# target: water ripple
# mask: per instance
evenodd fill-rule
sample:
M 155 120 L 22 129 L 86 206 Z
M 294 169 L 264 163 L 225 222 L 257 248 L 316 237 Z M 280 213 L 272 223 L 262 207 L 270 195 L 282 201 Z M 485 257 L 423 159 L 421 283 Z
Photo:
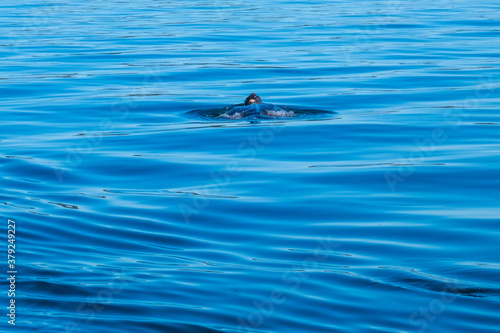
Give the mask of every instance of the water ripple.
M 8 0 L 0 3 L 0 70 L 1 127 L 0 134 L 0 207 L 4 218 L 16 221 L 16 330 L 20 332 L 442 332 L 497 332 L 500 296 L 498 246 L 500 138 L 498 134 L 500 19 L 496 0 L 445 0 L 422 4 L 416 1 L 275 1 L 108 1 L 64 2 L 32 0 L 19 3 Z M 221 117 L 254 90 L 266 101 L 294 113 L 295 117 L 230 119 Z

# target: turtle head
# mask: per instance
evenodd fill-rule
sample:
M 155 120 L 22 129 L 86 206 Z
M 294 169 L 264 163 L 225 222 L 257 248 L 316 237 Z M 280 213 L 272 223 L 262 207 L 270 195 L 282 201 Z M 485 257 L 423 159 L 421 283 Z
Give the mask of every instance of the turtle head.
M 260 97 L 254 93 L 251 93 L 246 99 L 244 104 L 246 105 L 250 105 L 254 103 L 257 104 L 262 104 L 262 101 Z

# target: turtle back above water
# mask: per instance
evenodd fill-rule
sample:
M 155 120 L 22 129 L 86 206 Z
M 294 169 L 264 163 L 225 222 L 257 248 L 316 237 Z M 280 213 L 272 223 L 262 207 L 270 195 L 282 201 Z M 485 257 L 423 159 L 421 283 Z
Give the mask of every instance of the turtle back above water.
M 292 111 L 287 111 L 275 105 L 266 103 L 256 104 L 258 103 L 251 103 L 253 104 L 242 106 L 235 106 L 227 112 L 221 115 L 222 118 L 233 119 L 238 119 L 254 117 L 254 118 L 283 117 L 292 117 L 296 114 Z

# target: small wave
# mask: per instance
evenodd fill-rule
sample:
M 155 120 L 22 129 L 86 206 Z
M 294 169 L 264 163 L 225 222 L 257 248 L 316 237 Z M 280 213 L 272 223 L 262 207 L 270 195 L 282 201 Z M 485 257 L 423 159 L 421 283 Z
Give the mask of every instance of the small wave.
M 404 267 L 398 267 L 382 266 L 378 268 L 382 271 L 380 272 L 371 272 L 369 277 L 364 277 L 374 283 L 381 284 L 411 290 L 426 290 L 432 292 L 447 292 L 462 296 L 473 297 L 479 297 L 496 296 L 500 295 L 500 289 L 486 285 L 479 284 L 472 281 L 456 280 L 437 275 L 430 274 L 421 272 L 415 269 Z
M 290 119 L 330 119 L 336 112 L 322 110 L 299 108 L 301 107 L 267 104 L 253 104 L 249 106 L 244 106 L 242 103 L 230 106 L 208 109 L 199 109 L 190 111 L 185 114 L 189 117 L 200 118 L 206 120 L 216 121 L 225 120 L 272 120 L 283 118 Z

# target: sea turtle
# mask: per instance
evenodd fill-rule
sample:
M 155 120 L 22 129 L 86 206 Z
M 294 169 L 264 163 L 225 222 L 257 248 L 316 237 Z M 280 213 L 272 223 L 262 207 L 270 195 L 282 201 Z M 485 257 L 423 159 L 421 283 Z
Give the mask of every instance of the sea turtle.
M 238 119 L 250 117 L 262 118 L 291 117 L 295 116 L 295 113 L 292 111 L 287 111 L 273 104 L 263 103 L 260 97 L 254 93 L 252 93 L 245 99 L 244 106 L 236 106 L 227 112 L 221 115 L 221 117 L 231 119 Z
M 251 93 L 245 100 L 245 101 L 244 105 L 246 106 L 254 103 L 257 104 L 262 104 L 262 101 L 260 97 L 254 93 Z

